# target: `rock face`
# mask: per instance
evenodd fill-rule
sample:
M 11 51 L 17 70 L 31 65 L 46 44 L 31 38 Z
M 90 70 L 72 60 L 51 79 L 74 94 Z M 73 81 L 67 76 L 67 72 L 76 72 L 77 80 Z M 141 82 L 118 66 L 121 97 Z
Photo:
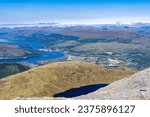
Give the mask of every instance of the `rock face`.
M 117 81 L 107 86 L 96 91 L 92 93 L 75 98 L 76 99 L 92 99 L 109 100 L 149 100 L 150 98 L 150 68 L 149 68 L 133 75 L 129 78 L 124 79 L 119 81 Z

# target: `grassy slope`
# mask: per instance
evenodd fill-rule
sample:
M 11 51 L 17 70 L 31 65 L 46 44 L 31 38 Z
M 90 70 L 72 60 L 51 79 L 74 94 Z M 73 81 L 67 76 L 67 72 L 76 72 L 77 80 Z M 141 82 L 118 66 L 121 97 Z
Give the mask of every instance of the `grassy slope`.
M 19 73 L 30 69 L 29 67 L 16 63 L 0 63 L 0 79 L 4 77 Z
M 0 80 L 0 99 L 13 99 L 17 97 L 35 97 L 52 96 L 57 93 L 67 90 L 71 88 L 77 87 L 89 84 L 108 83 L 118 80 L 129 75 L 133 74 L 135 71 L 125 68 L 115 69 L 107 69 L 94 64 L 84 62 L 70 61 L 68 62 L 59 62 L 53 63 L 36 68 L 30 70 L 16 75 L 10 76 L 6 78 Z

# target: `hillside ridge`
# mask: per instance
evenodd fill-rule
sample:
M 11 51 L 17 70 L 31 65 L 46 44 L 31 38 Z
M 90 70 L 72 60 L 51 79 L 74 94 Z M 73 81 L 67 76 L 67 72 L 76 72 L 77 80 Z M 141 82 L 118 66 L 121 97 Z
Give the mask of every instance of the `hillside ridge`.
M 134 73 L 136 71 L 126 68 L 109 69 L 93 64 L 85 62 L 77 61 L 68 61 L 66 62 L 57 62 L 31 69 L 31 70 L 4 78 L 0 80 L 0 99 L 13 99 L 17 97 L 51 97 L 55 94 L 65 91 L 72 88 L 75 88 L 87 85 L 96 84 L 106 83 L 108 84 L 120 79 L 121 79 Z

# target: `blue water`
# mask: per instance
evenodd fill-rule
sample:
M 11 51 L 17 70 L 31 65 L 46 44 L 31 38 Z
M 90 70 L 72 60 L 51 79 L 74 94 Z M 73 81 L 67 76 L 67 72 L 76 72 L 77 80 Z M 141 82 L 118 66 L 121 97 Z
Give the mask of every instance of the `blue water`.
M 109 84 L 93 84 L 95 85 L 90 85 L 84 86 L 77 88 L 73 88 L 68 90 L 64 92 L 59 93 L 54 95 L 53 97 L 61 97 L 70 98 L 79 96 L 88 94 L 89 93 L 93 92 L 99 89 L 108 85 Z
M 5 43 L 16 44 L 22 46 L 27 47 L 27 49 L 34 52 L 39 54 L 39 56 L 33 56 L 24 58 L 10 59 L 0 59 L 0 62 L 27 62 L 35 64 L 38 64 L 39 61 L 59 61 L 66 60 L 68 57 L 65 53 L 56 51 L 53 52 L 41 51 L 37 49 L 41 48 L 45 46 L 39 43 L 26 41 L 24 40 L 8 40 L 0 39 L 0 42 Z
M 0 39 L 0 43 L 8 42 L 8 41 L 4 39 Z

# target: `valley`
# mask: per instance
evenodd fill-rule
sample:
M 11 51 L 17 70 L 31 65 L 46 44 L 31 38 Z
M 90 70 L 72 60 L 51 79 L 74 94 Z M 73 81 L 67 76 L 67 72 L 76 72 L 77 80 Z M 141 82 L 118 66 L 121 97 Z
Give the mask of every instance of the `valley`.
M 72 98 L 78 99 L 78 97 L 82 99 L 82 95 L 88 95 L 88 94 L 104 88 L 108 85 L 119 80 L 128 78 L 135 73 L 144 69 L 150 67 L 150 50 L 149 52 L 150 44 L 149 46 L 150 38 L 150 25 L 146 24 L 120 25 L 115 24 L 113 25 L 104 25 L 78 26 L 80 25 L 72 26 L 47 26 L 15 27 L 11 28 L 7 27 L 1 27 L 0 30 L 0 99 L 40 98 L 41 97 L 57 98 L 61 97 Z
M 150 54 L 149 49 L 150 47 L 148 43 L 150 42 L 150 25 L 148 24 L 119 25 L 110 25 L 80 26 L 66 26 L 62 27 L 56 26 L 34 27 L 27 27 L 5 28 L 0 28 L 0 43 L 2 48 L 0 52 L 2 57 L 4 50 L 4 46 L 8 47 L 12 44 L 19 47 L 13 47 L 13 57 L 11 53 L 6 54 L 9 55 L 9 58 L 18 56 L 23 57 L 31 57 L 31 59 L 25 61 L 31 63 L 37 65 L 45 64 L 53 61 L 76 60 L 81 60 L 101 65 L 107 67 L 129 67 L 134 69 L 141 70 L 149 67 L 150 66 L 149 62 L 142 62 L 150 60 Z M 7 51 L 12 50 L 12 48 L 8 48 Z M 8 45 L 9 42 L 9 46 Z

